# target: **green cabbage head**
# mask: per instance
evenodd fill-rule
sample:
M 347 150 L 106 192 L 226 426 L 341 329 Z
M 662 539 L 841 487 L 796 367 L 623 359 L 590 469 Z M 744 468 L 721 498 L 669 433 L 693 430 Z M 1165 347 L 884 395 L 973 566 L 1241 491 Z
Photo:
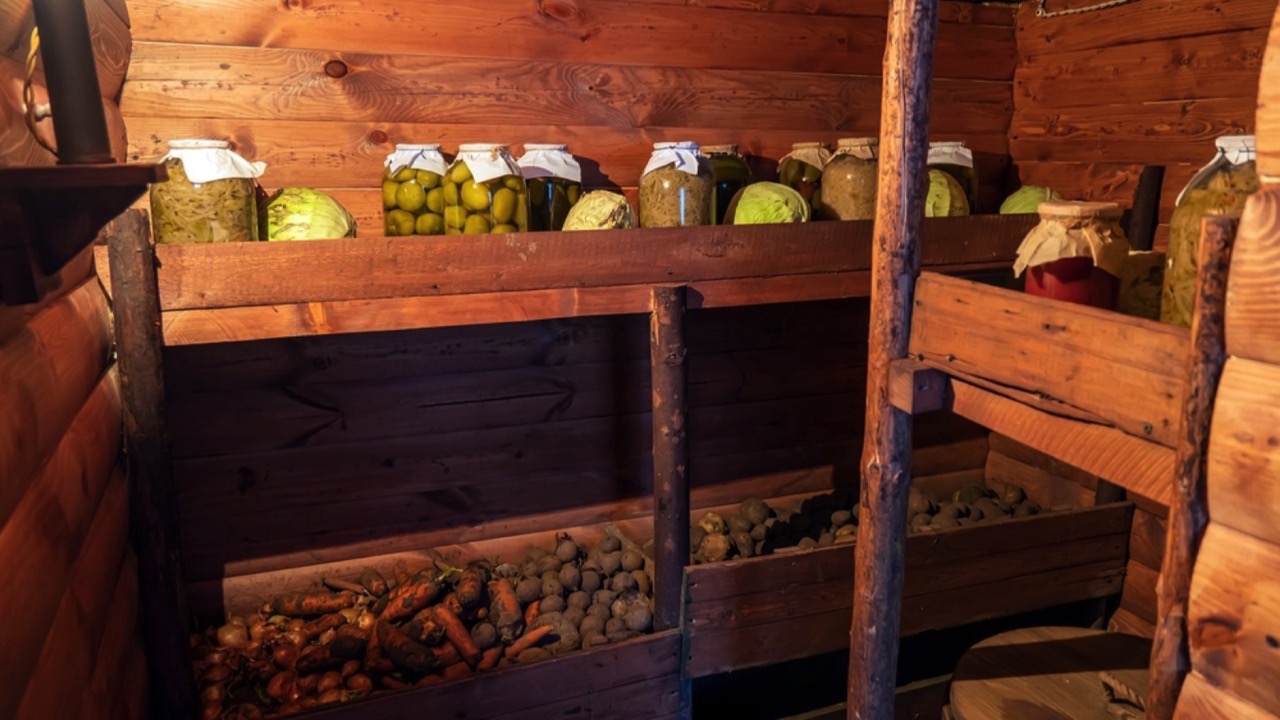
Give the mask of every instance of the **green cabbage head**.
M 326 194 L 310 188 L 283 188 L 270 197 L 260 208 L 259 228 L 263 240 L 276 241 L 311 240 L 356 237 L 356 224 L 354 218 L 342 205 Z
M 586 230 L 627 229 L 635 227 L 635 213 L 623 195 L 607 191 L 597 190 L 585 194 L 569 210 L 562 229 L 566 231 Z
M 1061 200 L 1061 196 L 1055 191 L 1049 188 L 1031 185 L 1022 187 L 1010 195 L 1002 204 L 999 210 L 1000 214 L 1032 214 L 1037 212 L 1039 204 L 1043 202 Z
M 790 187 L 779 183 L 767 182 L 758 182 L 747 186 L 741 191 L 733 219 L 733 224 L 771 224 L 804 222 L 809 219 L 809 205 L 799 193 Z
M 925 203 L 925 217 L 966 216 L 970 214 L 970 210 L 964 190 L 957 180 L 947 173 L 941 170 L 932 168 L 928 170 L 929 186 Z

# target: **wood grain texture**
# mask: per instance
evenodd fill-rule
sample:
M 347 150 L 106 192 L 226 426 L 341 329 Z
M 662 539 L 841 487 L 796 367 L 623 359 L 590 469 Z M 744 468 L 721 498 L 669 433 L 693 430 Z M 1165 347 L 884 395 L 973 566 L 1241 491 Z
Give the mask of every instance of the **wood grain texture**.
M 1167 523 L 1165 519 L 1152 513 L 1139 509 L 1134 516 L 1129 553 L 1131 559 L 1150 568 L 1158 569 L 1162 566 L 1166 543 Z
M 1280 671 L 1280 657 L 1275 650 L 1276 638 L 1280 636 L 1280 585 L 1267 570 L 1280 564 L 1280 547 L 1220 524 L 1218 518 L 1227 516 L 1214 506 L 1212 519 L 1201 544 L 1193 578 L 1188 616 L 1188 631 L 1193 669 L 1218 687 L 1274 715 L 1280 715 L 1280 688 L 1274 681 Z
M 1140 618 L 1122 606 L 1111 617 L 1107 625 L 1107 630 L 1111 632 L 1125 633 L 1151 639 L 1155 638 L 1155 625 Z
M 884 0 L 690 0 L 686 4 L 705 7 L 751 10 L 761 12 L 782 12 L 820 15 L 840 15 L 882 17 L 888 13 L 888 2 Z M 939 4 L 939 20 L 943 24 L 953 23 L 1013 26 L 1015 8 L 994 4 L 978 4 L 945 0 Z
M 130 654 L 141 649 L 138 628 L 138 593 L 136 559 L 130 549 L 125 554 L 115 586 L 107 605 L 103 635 L 96 651 L 94 663 L 81 706 L 84 720 L 109 720 L 116 717 L 115 708 L 123 692 L 121 685 Z
M 87 688 L 97 661 L 97 652 L 102 640 L 117 576 L 124 558 L 129 526 L 128 483 L 123 471 L 116 469 L 103 495 L 84 539 L 83 545 L 67 579 L 67 588 L 63 593 L 43 648 L 35 659 L 31 677 L 15 717 L 19 720 L 40 720 L 58 717 L 80 717 L 83 713 L 84 694 L 77 692 L 68 692 L 70 688 Z
M 1276 716 L 1236 696 L 1217 687 L 1198 672 L 1192 672 L 1187 676 L 1174 716 L 1175 720 L 1273 720 Z
M 690 556 L 690 500 L 688 442 L 689 376 L 685 323 L 687 286 L 657 286 L 652 289 L 650 323 L 651 435 L 653 450 L 653 528 L 655 547 L 654 607 L 656 629 L 662 630 L 680 627 L 683 568 Z
M 1172 447 L 1177 433 L 1188 333 L 1153 322 L 1077 305 L 1068 304 L 927 273 L 918 281 L 910 353 L 945 371 L 957 371 L 1049 397 L 1106 419 L 1130 434 Z
M 994 454 L 999 454 L 1023 464 L 1028 465 L 1052 476 L 1069 480 L 1080 486 L 1092 491 L 1096 490 L 1098 480 L 1096 476 L 1084 471 L 1065 462 L 998 433 L 991 433 L 989 440 L 990 451 Z
M 1121 606 L 1145 622 L 1155 624 L 1158 615 L 1156 594 L 1159 571 L 1131 560 L 1126 567 L 1126 573 L 1121 598 Z
M 1275 518 L 1280 509 L 1280 484 L 1274 482 L 1276 465 L 1280 460 L 1275 450 L 1277 421 L 1280 410 L 1280 367 L 1235 357 L 1227 361 L 1219 388 L 1208 453 L 1208 485 L 1207 500 L 1211 520 L 1274 543 L 1280 542 L 1280 528 L 1276 527 Z
M 1280 190 L 1264 190 L 1251 197 L 1247 202 L 1237 231 L 1234 254 L 1236 261 L 1232 268 L 1227 290 L 1227 310 L 1226 320 L 1227 350 L 1231 356 L 1266 362 L 1280 362 L 1280 322 L 1275 315 L 1280 307 L 1280 288 L 1267 280 L 1268 270 L 1280 264 Z
M 101 93 L 104 98 L 114 101 L 118 97 L 129 66 L 132 42 L 127 12 L 121 0 L 86 0 L 85 7 Z M 31 31 L 35 26 L 30 0 L 16 0 L 6 5 L 4 25 L 0 27 L 0 52 L 11 59 L 25 63 L 30 46 Z M 37 71 L 39 79 L 43 82 L 43 62 L 38 60 Z
M 1057 476 L 1034 466 L 993 451 L 988 457 L 985 468 L 986 481 L 994 488 L 1010 485 L 1022 488 L 1029 499 L 1046 508 L 1061 507 L 1088 507 L 1094 504 L 1094 495 L 1093 491 L 1068 479 Z
M 1173 451 L 1157 444 L 1141 440 L 1115 429 L 1048 414 L 1024 404 L 958 380 L 952 380 L 952 411 L 1047 454 L 1052 455 L 1166 508 L 1172 495 Z
M 58 598 L 62 598 L 120 450 L 118 423 L 119 403 L 114 370 L 102 378 L 57 445 L 0 531 L 0 562 L 12 580 L 0 594 L 0 607 L 7 617 L 16 618 L 7 641 L 9 650 L 0 657 L 0 669 L 8 680 L 0 686 L 0 716 L 13 717 L 35 668 L 32 659 L 39 655 L 58 611 Z
M 1273 181 L 1280 176 L 1280 97 L 1276 90 L 1277 85 L 1276 80 L 1280 75 L 1280 46 L 1277 42 L 1280 37 L 1280 18 L 1272 24 L 1263 61 L 1262 77 L 1258 89 L 1258 108 L 1256 116 L 1257 132 L 1257 166 L 1260 174 Z
M 0 385 L 6 389 L 0 396 L 0 476 L 7 480 L 0 485 L 0 522 L 8 517 L 33 478 L 36 470 L 50 455 L 101 378 L 111 348 L 106 305 L 96 283 L 88 280 L 71 293 L 40 310 L 23 328 L 0 345 Z

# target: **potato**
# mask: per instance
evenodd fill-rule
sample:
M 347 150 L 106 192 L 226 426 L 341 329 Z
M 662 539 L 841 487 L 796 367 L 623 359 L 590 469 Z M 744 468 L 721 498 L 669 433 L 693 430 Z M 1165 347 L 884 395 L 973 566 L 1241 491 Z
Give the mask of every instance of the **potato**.
M 999 495 L 999 499 L 1006 504 L 1011 506 L 1015 506 L 1022 502 L 1026 499 L 1025 491 L 1020 487 L 1013 485 L 1006 485 Z
M 690 528 L 690 548 L 695 552 L 700 545 L 707 534 L 704 528 L 699 525 L 695 525 Z
M 593 597 L 593 604 L 602 605 L 607 608 L 612 605 L 618 594 L 612 590 L 603 589 L 596 592 Z
M 817 547 L 828 547 L 834 544 L 834 534 L 828 531 L 821 534 L 817 540 Z
M 831 513 L 830 522 L 831 526 L 837 528 L 847 524 L 851 521 L 852 514 L 846 510 L 837 510 Z
M 582 634 L 582 645 L 584 649 L 604 645 L 609 643 L 608 637 L 600 632 L 595 630 Z
M 539 611 L 543 614 L 553 612 L 560 612 L 566 609 L 565 601 L 559 596 L 554 596 L 544 597 L 539 606 Z
M 921 528 L 928 525 L 932 522 L 933 518 L 932 516 L 926 513 L 920 513 L 915 515 L 911 518 L 909 527 L 911 531 L 917 531 Z
M 586 609 L 591 603 L 590 593 L 582 590 L 580 590 L 570 594 L 567 598 L 566 604 L 568 608 Z
M 635 570 L 630 574 L 635 578 L 637 585 L 637 590 L 642 594 L 647 596 L 651 594 L 652 583 L 647 573 L 642 570 Z
M 698 550 L 698 554 L 704 562 L 717 562 L 723 560 L 728 557 L 731 546 L 731 541 L 727 536 L 720 534 L 707 534 L 705 537 Z
M 584 637 L 593 631 L 603 634 L 605 629 L 608 618 L 597 614 L 588 613 L 580 623 L 579 626 L 580 632 Z
M 564 563 L 556 555 L 548 555 L 538 560 L 538 570 L 539 574 L 545 577 L 547 573 L 558 573 L 561 569 Z
M 614 575 L 621 567 L 621 562 L 622 552 L 617 551 L 609 553 L 604 553 L 600 556 L 601 568 L 603 574 L 610 576 Z
M 630 548 L 623 552 L 621 558 L 621 566 L 622 570 L 628 573 L 643 568 L 645 560 L 643 553 L 637 548 Z
M 749 520 L 739 515 L 732 515 L 727 520 L 728 529 L 730 534 L 737 532 L 747 532 L 749 533 L 754 524 Z
M 589 594 L 594 593 L 602 587 L 603 581 L 600 573 L 594 570 L 582 570 L 581 575 L 580 584 L 581 590 Z
M 814 549 L 818 544 L 814 538 L 806 536 L 797 543 L 797 547 L 801 549 Z
M 581 585 L 581 574 L 579 570 L 572 565 L 564 565 L 559 572 L 559 580 L 563 587 L 565 592 L 570 593 L 577 591 Z
M 502 563 L 495 568 L 494 573 L 497 578 L 504 578 L 516 581 L 521 577 L 522 573 L 519 567 L 510 563 Z
M 557 576 L 554 580 L 544 580 L 541 584 L 541 594 L 543 598 L 558 597 L 564 592 L 564 588 Z
M 477 624 L 471 628 L 471 636 L 473 641 L 480 650 L 485 650 L 496 645 L 498 641 L 496 627 L 487 622 Z
M 605 631 L 606 631 L 606 635 L 611 637 L 618 634 L 624 633 L 626 629 L 625 621 L 620 617 L 614 617 L 607 620 Z
M 559 540 L 556 547 L 555 555 L 562 563 L 569 563 L 578 559 L 581 553 L 580 547 L 570 537 L 566 536 Z M 506 222 L 504 219 L 499 222 Z
M 763 524 L 770 516 L 772 512 L 768 505 L 763 500 L 756 498 L 749 498 L 741 502 L 739 509 L 739 514 L 743 517 L 751 522 L 753 526 Z
M 724 534 L 726 530 L 726 524 L 723 518 L 717 513 L 707 512 L 699 522 L 699 524 L 705 531 L 708 535 L 715 534 Z
M 621 541 L 615 536 L 607 533 L 596 546 L 601 553 L 615 552 L 621 549 Z
M 532 578 L 525 578 L 519 582 L 516 588 L 517 599 L 523 604 L 527 604 L 539 599 L 542 597 L 542 588 L 543 584 L 540 580 Z
M 650 610 L 646 607 L 635 607 L 626 614 L 623 618 L 624 625 L 629 630 L 635 632 L 647 632 L 652 629 L 653 618 Z
M 750 532 L 751 538 L 756 541 L 764 541 L 767 537 L 768 527 L 762 523 L 754 526 Z
M 581 623 L 585 620 L 587 616 L 585 610 L 580 608 L 567 608 L 561 613 L 566 622 L 576 628 L 580 627 Z

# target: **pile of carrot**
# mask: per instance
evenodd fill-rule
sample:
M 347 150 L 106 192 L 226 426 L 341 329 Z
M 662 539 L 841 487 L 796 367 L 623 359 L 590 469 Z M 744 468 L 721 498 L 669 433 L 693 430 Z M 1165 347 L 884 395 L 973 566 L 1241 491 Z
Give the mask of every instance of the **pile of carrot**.
M 385 573 L 365 567 L 357 578 L 326 578 L 325 589 L 285 593 L 267 600 L 255 616 L 231 618 L 223 625 L 192 637 L 196 677 L 201 686 L 202 720 L 258 720 L 297 713 L 310 708 L 464 677 L 510 664 L 534 662 L 557 653 L 621 641 L 652 630 L 651 577 L 632 556 L 638 549 L 623 550 L 621 539 L 609 534 L 588 553 L 563 534 L 552 551 L 532 547 L 520 564 L 478 560 L 458 569 L 440 560 L 415 571 L 399 560 Z

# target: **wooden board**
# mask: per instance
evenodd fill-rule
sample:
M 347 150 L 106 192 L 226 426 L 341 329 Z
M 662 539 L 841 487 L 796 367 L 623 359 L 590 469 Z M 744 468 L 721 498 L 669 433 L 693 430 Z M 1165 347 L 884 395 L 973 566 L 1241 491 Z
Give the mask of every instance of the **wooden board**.
M 1280 292 L 1275 283 L 1268 280 L 1269 270 L 1280 265 L 1280 190 L 1267 190 L 1256 194 L 1249 199 L 1239 225 L 1233 252 L 1233 261 L 1229 278 L 1226 311 L 1226 327 L 1227 349 L 1232 356 L 1273 363 L 1280 362 L 1280 324 L 1277 320 L 1277 312 L 1280 308 Z
M 1040 298 L 925 272 L 917 283 L 910 353 L 947 373 L 958 372 L 1052 399 L 1109 421 L 1131 435 L 1173 447 L 1178 426 L 1188 334 L 1183 330 L 1106 311 Z
M 998 454 L 1032 467 L 1052 476 L 1069 480 L 1078 485 L 1092 491 L 1096 489 L 1098 477 L 1060 460 L 998 433 L 990 433 L 989 443 L 992 454 Z
M 881 16 L 886 15 L 888 3 L 883 0 L 691 0 L 686 4 L 704 7 L 735 9 L 746 9 L 762 12 L 781 12 L 822 15 Z M 1014 24 L 1014 8 L 993 4 L 977 4 L 944 0 L 939 5 L 939 18 L 941 23 L 982 24 L 987 25 L 1010 26 Z
M 961 381 L 953 380 L 951 384 L 953 398 L 950 409 L 957 414 L 986 426 L 993 430 L 1112 482 L 1166 510 L 1172 493 L 1174 453 L 1169 448 L 1139 439 L 1113 428 L 1049 414 L 1017 401 Z
M 96 652 L 92 674 L 86 687 L 82 707 L 84 720 L 109 720 L 115 716 L 114 708 L 123 691 L 120 686 L 130 654 L 140 648 L 138 633 L 138 595 L 137 562 L 131 551 L 127 551 L 107 611 L 103 635 Z
M 1273 23 L 1266 53 L 1263 62 L 1262 78 L 1258 90 L 1258 111 L 1256 116 L 1257 132 L 1257 166 L 1259 173 L 1265 177 L 1274 179 L 1280 176 L 1280 114 L 1277 110 L 1280 105 L 1280 97 L 1277 97 L 1275 79 L 1280 76 L 1280 49 L 1276 45 L 1277 25 Z
M 1126 573 L 1120 601 L 1120 607 L 1127 610 L 1144 622 L 1154 624 L 1157 619 L 1157 608 L 1156 587 L 1159 569 L 1146 566 L 1131 559 L 1126 567 Z
M 1280 547 L 1230 528 L 1217 521 L 1225 515 L 1220 507 L 1212 506 L 1212 519 L 1202 541 L 1193 576 L 1187 622 L 1193 669 L 1220 689 L 1273 714 L 1280 715 L 1280 687 L 1274 682 L 1280 671 L 1280 657 L 1275 650 L 1276 640 L 1280 635 L 1280 584 L 1271 572 L 1280 562 Z
M 1178 700 L 1176 712 L 1174 716 L 1175 720 L 1273 720 L 1276 716 L 1230 693 L 1216 687 L 1202 675 L 1197 672 L 1191 672 L 1187 677 Z
M 1131 506 L 1116 505 L 910 536 L 907 540 L 907 563 L 903 607 L 903 634 L 910 634 L 1063 603 L 1118 590 Z M 838 547 L 689 567 L 686 571 L 687 594 L 684 615 L 690 636 L 687 672 L 696 676 L 782 661 L 847 647 L 852 578 L 851 547 Z
M 1125 633 L 1150 639 L 1154 638 L 1156 632 L 1155 625 L 1140 618 L 1121 606 L 1112 616 L 1107 625 L 1107 631 Z
M 1219 387 L 1209 444 L 1207 500 L 1212 520 L 1273 543 L 1280 542 L 1280 530 L 1276 523 L 1276 513 L 1280 511 L 1280 484 L 1275 481 L 1280 463 L 1280 453 L 1276 453 L 1277 437 L 1275 429 L 1280 421 L 1280 367 L 1235 357 L 1228 359 Z
M 1165 548 L 1167 530 L 1166 519 L 1142 509 L 1135 511 L 1129 553 L 1131 559 L 1149 568 L 1157 570 L 1162 566 Z
M 1046 471 L 993 451 L 988 456 L 985 468 L 985 479 L 994 488 L 1010 485 L 1022 488 L 1029 499 L 1046 508 L 1066 506 L 1071 507 L 1088 507 L 1094 504 L 1094 492 L 1070 480 L 1052 474 Z

